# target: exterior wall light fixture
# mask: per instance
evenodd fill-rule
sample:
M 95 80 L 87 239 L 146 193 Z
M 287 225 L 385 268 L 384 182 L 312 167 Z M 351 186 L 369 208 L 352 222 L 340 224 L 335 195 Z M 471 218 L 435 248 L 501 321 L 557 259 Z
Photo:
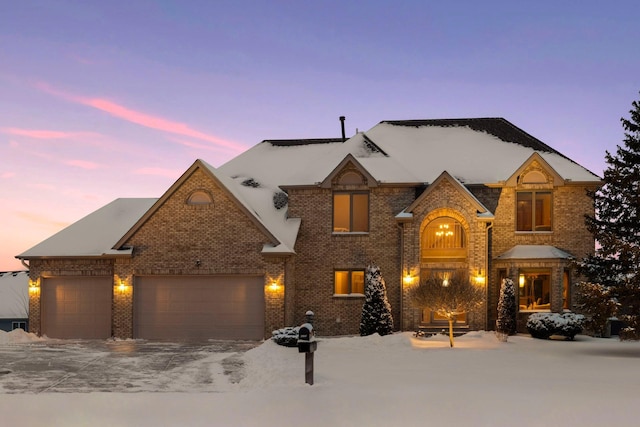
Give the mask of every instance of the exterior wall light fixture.
M 34 280 L 30 280 L 29 283 L 29 292 L 32 294 L 36 294 L 40 291 L 38 278 Z

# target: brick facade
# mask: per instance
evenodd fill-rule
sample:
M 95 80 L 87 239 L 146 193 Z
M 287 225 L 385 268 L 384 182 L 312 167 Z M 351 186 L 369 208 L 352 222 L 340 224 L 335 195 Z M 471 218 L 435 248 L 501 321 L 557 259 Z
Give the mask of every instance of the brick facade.
M 31 260 L 30 279 L 37 280 L 48 277 L 83 276 L 113 276 L 112 335 L 121 338 L 133 338 L 133 298 L 136 276 L 174 275 L 247 275 L 264 277 L 265 288 L 265 336 L 270 336 L 272 330 L 284 324 L 284 295 L 286 287 L 285 271 L 288 260 L 284 257 L 265 256 L 261 252 L 263 245 L 270 243 L 269 239 L 212 178 L 200 168 L 196 168 L 163 202 L 149 218 L 127 241 L 124 246 L 132 246 L 134 250 L 132 257 L 96 259 L 71 259 Z M 33 332 L 40 333 L 40 294 L 33 293 L 30 299 L 30 325 Z M 188 205 L 187 200 L 194 191 L 205 189 L 211 196 L 214 203 L 206 205 Z M 275 281 L 278 287 L 272 286 Z
M 501 273 L 516 280 L 521 269 L 542 268 L 552 271 L 551 311 L 562 311 L 562 275 L 569 270 L 572 285 L 577 280 L 568 260 L 496 260 L 498 256 L 518 245 L 551 245 L 580 259 L 594 250 L 594 239 L 584 226 L 583 215 L 593 213 L 593 204 L 585 191 L 598 185 L 563 182 L 541 162 L 535 160 L 521 166 L 521 176 L 534 170 L 546 181 L 526 184 L 518 177 L 488 186 L 476 184 L 466 187 L 446 173 L 430 185 L 377 183 L 361 166 L 347 161 L 322 184 L 288 187 L 288 218 L 299 218 L 301 222 L 293 255 L 262 254 L 263 245 L 274 244 L 270 237 L 215 178 L 200 167 L 192 167 L 166 194 L 123 243 L 123 247 L 133 247 L 133 255 L 98 259 L 32 259 L 30 267 L 30 279 L 41 282 L 45 277 L 81 276 L 113 276 L 112 335 L 126 339 L 133 336 L 135 286 L 137 276 L 249 275 L 264 277 L 265 323 L 264 337 L 269 337 L 273 329 L 300 324 L 309 309 L 315 313 L 314 326 L 318 334 L 327 336 L 358 334 L 363 301 L 363 295 L 335 295 L 335 270 L 364 269 L 371 262 L 380 266 L 397 330 L 413 330 L 425 322 L 421 310 L 413 307 L 408 297 L 410 288 L 431 270 L 464 268 L 486 290 L 486 300 L 480 309 L 467 315 L 466 321 L 472 329 L 494 329 Z M 467 238 L 464 257 L 440 261 L 423 256 L 423 235 L 429 223 L 441 217 L 452 218 L 460 224 Z M 553 226 L 550 232 L 516 232 L 516 193 L 531 189 L 552 191 Z M 360 233 L 333 232 L 333 194 L 337 191 L 369 194 L 369 231 Z M 30 297 L 30 329 L 41 333 L 40 292 L 31 292 Z M 212 204 L 188 204 L 189 197 L 198 191 L 211 195 Z M 361 176 L 359 180 L 341 180 L 347 174 Z M 520 326 L 526 319 L 526 314 L 520 314 Z

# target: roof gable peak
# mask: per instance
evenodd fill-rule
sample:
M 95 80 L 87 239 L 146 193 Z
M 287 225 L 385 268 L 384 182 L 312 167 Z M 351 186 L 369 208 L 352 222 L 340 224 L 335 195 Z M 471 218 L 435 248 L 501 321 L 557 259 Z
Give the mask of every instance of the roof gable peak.
M 443 181 L 447 181 L 467 200 L 474 206 L 479 214 L 490 214 L 490 212 L 466 187 L 458 180 L 451 175 L 447 171 L 443 171 L 420 195 L 409 207 L 404 210 L 405 213 L 412 213 L 415 208 L 420 205 L 424 199 L 428 197 L 432 192 L 436 190 Z
M 342 173 L 347 169 L 356 171 L 364 177 L 363 183 L 369 187 L 378 187 L 378 182 L 356 158 L 349 152 L 343 159 L 331 172 L 320 184 L 320 188 L 331 188 L 333 185 L 335 180 L 339 178 Z

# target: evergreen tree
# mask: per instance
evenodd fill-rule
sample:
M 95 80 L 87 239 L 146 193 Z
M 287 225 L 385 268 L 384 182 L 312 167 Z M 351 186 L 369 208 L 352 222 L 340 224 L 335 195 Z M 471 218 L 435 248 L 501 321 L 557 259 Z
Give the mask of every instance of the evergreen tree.
M 582 260 L 580 271 L 592 283 L 607 287 L 610 292 L 602 292 L 602 297 L 609 300 L 605 303 L 589 303 L 589 297 L 582 306 L 583 310 L 594 317 L 603 318 L 602 307 L 615 307 L 614 313 L 626 324 L 619 334 L 621 339 L 640 339 L 640 275 L 638 271 L 640 267 L 640 103 L 634 100 L 629 119 L 621 118 L 625 134 L 624 146 L 618 145 L 614 156 L 607 151 L 605 157 L 608 167 L 604 172 L 603 185 L 600 189 L 589 193 L 594 202 L 596 216 L 586 216 L 586 226 L 600 244 L 595 253 Z
M 364 336 L 373 334 L 377 332 L 380 335 L 386 335 L 392 333 L 393 329 L 393 318 L 391 312 L 391 307 L 387 299 L 386 286 L 379 267 L 370 265 L 366 268 L 365 275 L 365 302 L 362 309 L 362 314 L 360 326 L 360 335 Z
M 450 346 L 454 347 L 453 324 L 458 316 L 473 310 L 481 305 L 484 300 L 484 288 L 473 285 L 469 279 L 469 275 L 467 270 L 456 270 L 449 278 L 444 279 L 440 276 L 432 274 L 411 290 L 410 297 L 416 307 L 431 309 L 430 310 L 448 319 L 449 324 L 449 330 Z
M 516 333 L 516 305 L 515 288 L 513 280 L 509 278 L 504 278 L 502 282 L 500 290 L 500 295 L 498 303 L 498 315 L 496 325 L 496 331 L 503 334 L 512 335 Z

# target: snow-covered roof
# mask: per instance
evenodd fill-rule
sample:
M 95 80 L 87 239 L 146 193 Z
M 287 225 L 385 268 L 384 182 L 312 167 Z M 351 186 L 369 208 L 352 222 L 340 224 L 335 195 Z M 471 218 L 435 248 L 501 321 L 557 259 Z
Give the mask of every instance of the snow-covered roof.
M 40 243 L 17 256 L 17 258 L 26 259 L 45 257 L 95 257 L 107 255 L 126 255 L 131 253 L 131 249 L 116 250 L 112 249 L 116 243 L 149 209 L 157 199 L 153 198 L 119 198 L 74 223 Z
M 28 307 L 29 297 L 28 293 L 29 277 L 27 271 L 16 271 L 12 272 L 0 272 L 0 319 L 26 319 L 28 316 Z
M 263 253 L 293 253 L 301 219 L 287 217 L 286 196 L 280 189 L 292 186 L 315 186 L 323 182 L 347 158 L 354 159 L 377 183 L 400 184 L 431 184 L 446 171 L 461 186 L 469 184 L 502 184 L 536 153 L 564 180 L 578 182 L 600 182 L 599 177 L 502 118 L 404 121 L 383 121 L 365 133 L 359 133 L 343 142 L 340 138 L 297 140 L 265 140 L 217 169 L 198 159 L 191 168 L 203 166 L 230 194 L 272 241 L 263 247 Z M 68 227 L 16 257 L 19 258 L 128 255 L 132 250 L 118 247 L 133 229 L 152 213 L 154 204 L 162 199 L 118 199 Z M 479 206 L 478 214 L 489 219 L 493 215 L 469 193 Z M 410 215 L 410 210 L 405 210 L 398 220 L 406 219 L 403 215 Z M 180 184 L 182 177 L 172 188 Z
M 562 250 L 550 245 L 517 245 L 495 258 L 499 260 L 518 259 L 572 259 L 576 257 Z
M 202 163 L 226 188 L 277 240 L 274 245 L 265 245 L 262 252 L 275 254 L 286 253 L 292 253 L 300 224 L 300 218 L 287 218 L 286 202 L 277 207 L 273 197 L 278 194 L 286 198 L 286 194 L 276 186 L 271 185 L 267 182 L 263 182 L 251 176 L 238 175 L 228 177 L 207 163 L 201 160 Z
M 295 141 L 290 146 L 279 141 L 264 141 L 221 166 L 219 170 L 230 176 L 240 175 L 257 177 L 275 186 L 313 185 L 323 181 L 348 154 L 353 155 L 379 183 L 431 183 L 445 170 L 464 184 L 488 184 L 504 182 L 534 153 L 538 153 L 565 180 L 581 182 L 599 182 L 599 177 L 502 118 L 483 118 L 477 119 L 426 120 L 412 121 L 383 121 L 366 132 L 357 134 L 343 143 L 339 139 L 325 140 Z

